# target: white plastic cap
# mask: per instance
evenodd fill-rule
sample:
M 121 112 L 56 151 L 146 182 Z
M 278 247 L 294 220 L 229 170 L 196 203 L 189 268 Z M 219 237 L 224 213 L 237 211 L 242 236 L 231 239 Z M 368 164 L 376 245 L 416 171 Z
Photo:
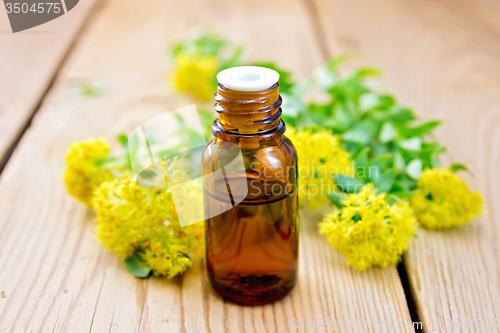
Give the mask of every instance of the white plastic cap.
M 229 89 L 239 91 L 257 91 L 264 90 L 269 88 L 278 82 L 279 76 L 278 72 L 269 68 L 254 66 L 242 66 L 238 67 L 234 67 L 223 70 L 217 74 L 217 80 L 220 84 Z

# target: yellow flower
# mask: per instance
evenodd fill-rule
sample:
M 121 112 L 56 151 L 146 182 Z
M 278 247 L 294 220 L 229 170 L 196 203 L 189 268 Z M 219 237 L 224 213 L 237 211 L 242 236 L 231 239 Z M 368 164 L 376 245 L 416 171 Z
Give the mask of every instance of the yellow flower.
M 214 82 L 214 80 L 218 66 L 218 58 L 213 55 L 205 55 L 193 54 L 181 52 L 174 59 L 174 67 L 171 74 L 173 85 L 176 90 L 183 92 L 189 92 L 201 99 L 207 100 L 212 98 L 216 89 Z
M 309 208 L 318 208 L 331 202 L 326 194 L 334 191 L 335 181 L 333 177 L 337 175 L 343 175 L 352 176 L 354 173 L 354 165 L 350 158 L 350 154 L 341 147 L 339 139 L 337 135 L 333 135 L 326 130 L 321 130 L 314 132 L 311 130 L 296 130 L 289 127 L 287 134 L 296 149 L 298 156 L 299 188 L 299 200 L 302 206 L 309 198 Z
M 348 258 L 348 264 L 361 271 L 374 267 L 384 268 L 398 263 L 403 252 L 408 249 L 410 241 L 414 234 L 415 218 L 408 203 L 404 201 L 398 201 L 391 204 L 385 199 L 386 193 L 378 194 L 372 183 L 364 186 L 360 193 L 347 195 L 342 200 L 344 207 L 335 210 L 324 218 L 319 224 L 319 232 L 328 238 L 329 244 Z
M 426 229 L 431 230 L 444 230 L 463 225 L 469 222 L 474 218 L 480 216 L 482 212 L 483 204 L 482 196 L 478 193 L 470 190 L 464 181 L 447 168 L 426 169 L 417 184 L 418 193 L 411 198 L 411 204 L 420 225 Z
M 127 258 L 137 251 L 139 255 L 153 271 L 154 275 L 164 275 L 170 278 L 182 273 L 193 264 L 190 255 L 197 256 L 203 253 L 204 235 L 204 226 L 202 222 L 184 227 L 180 227 L 172 196 L 169 190 L 159 189 L 145 189 L 139 186 L 132 180 L 126 176 L 122 179 L 105 182 L 96 190 L 93 201 L 93 205 L 97 215 L 97 236 L 104 245 L 121 257 Z M 199 190 L 194 193 L 202 194 Z M 193 209 L 200 209 L 200 207 L 193 207 Z
M 101 183 L 107 180 L 112 179 L 110 170 L 99 166 L 98 162 L 108 156 L 109 152 L 109 143 L 103 138 L 97 139 L 87 139 L 83 141 L 71 144 L 66 156 L 66 169 L 64 175 L 64 182 L 69 193 L 78 200 L 90 206 L 93 192 Z

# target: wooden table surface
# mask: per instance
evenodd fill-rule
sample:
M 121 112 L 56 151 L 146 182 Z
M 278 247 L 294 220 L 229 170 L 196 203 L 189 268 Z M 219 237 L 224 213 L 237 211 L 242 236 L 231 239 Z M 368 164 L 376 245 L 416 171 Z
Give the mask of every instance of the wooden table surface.
M 486 320 L 500 319 L 500 20 L 500 3 L 492 0 L 407 0 L 280 0 L 274 1 L 186 0 L 182 1 L 82 0 L 73 11 L 51 22 L 21 33 L 11 34 L 5 11 L 0 12 L 0 185 L 0 332 L 295 332 L 293 322 L 334 321 L 345 325 L 341 332 L 374 332 L 415 331 L 391 329 L 389 325 L 421 320 L 425 332 L 499 332 L 491 326 L 485 327 Z M 325 240 L 316 233 L 318 217 L 301 212 L 300 266 L 299 285 L 282 301 L 262 307 L 243 307 L 223 302 L 209 288 L 201 260 L 181 278 L 170 281 L 162 278 L 136 279 L 126 271 L 121 261 L 102 247 L 94 238 L 93 213 L 67 195 L 61 180 L 65 152 L 70 142 L 102 134 L 111 139 L 118 133 L 131 129 L 159 112 L 190 104 L 188 99 L 175 95 L 167 85 L 166 74 L 170 65 L 166 50 L 168 44 L 186 36 L 192 26 L 209 23 L 233 41 L 244 44 L 250 51 L 250 60 L 273 60 L 295 72 L 297 80 L 305 77 L 328 57 L 346 50 L 359 51 L 359 62 L 384 68 L 386 85 L 405 103 L 412 106 L 426 119 L 442 119 L 445 123 L 436 135 L 451 150 L 448 159 L 465 163 L 473 170 L 468 182 L 483 194 L 488 214 L 470 225 L 447 232 L 418 231 L 418 238 L 405 256 L 404 266 L 360 273 L 348 267 L 343 256 L 329 248 Z M 68 92 L 75 83 L 105 83 L 106 94 L 85 100 Z M 484 327 L 446 328 L 449 319 L 475 320 Z M 373 325 L 352 326 L 362 320 Z

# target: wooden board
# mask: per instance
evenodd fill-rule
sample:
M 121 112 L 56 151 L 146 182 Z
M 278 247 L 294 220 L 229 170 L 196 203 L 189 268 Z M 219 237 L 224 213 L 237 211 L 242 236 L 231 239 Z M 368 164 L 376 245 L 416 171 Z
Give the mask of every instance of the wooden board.
M 427 232 L 422 229 L 406 257 L 405 263 L 420 317 L 427 328 L 437 326 L 436 331 L 449 331 L 449 319 L 475 321 L 475 327 L 465 327 L 462 332 L 479 332 L 478 321 L 484 331 L 497 332 L 493 326 L 486 327 L 486 320 L 495 318 L 500 322 L 500 200 L 500 178 L 498 174 L 500 166 L 500 23 L 497 18 L 500 14 L 500 5 L 493 1 L 400 1 L 386 0 L 378 1 L 358 0 L 332 1 L 316 0 L 315 4 L 328 47 L 331 53 L 349 50 L 359 51 L 361 62 L 382 67 L 386 73 L 385 80 L 390 90 L 425 118 L 444 120 L 444 125 L 437 132 L 438 139 L 448 147 L 450 152 L 442 162 L 463 162 L 471 168 L 472 176 L 465 175 L 471 186 L 483 194 L 487 211 L 484 217 L 468 226 L 447 232 Z
M 207 285 L 203 262 L 198 262 L 184 277 L 169 281 L 161 278 L 137 279 L 128 274 L 120 260 L 108 252 L 94 239 L 93 213 L 67 195 L 61 182 L 64 154 L 70 142 L 92 136 L 105 135 L 112 139 L 117 133 L 130 130 L 158 113 L 158 105 L 166 111 L 189 104 L 189 99 L 176 97 L 167 89 L 166 73 L 169 63 L 165 53 L 166 46 L 174 40 L 185 36 L 192 25 L 211 23 L 234 41 L 244 43 L 251 51 L 250 58 L 256 60 L 274 59 L 304 77 L 323 61 L 306 4 L 300 1 L 267 1 L 237 2 L 228 0 L 208 1 L 152 1 L 112 0 L 106 3 L 88 30 L 84 33 L 41 109 L 15 151 L 0 179 L 0 287 L 7 298 L 0 298 L 0 331 L 112 332 L 223 332 L 273 332 L 296 331 L 290 321 L 309 322 L 334 321 L 348 328 L 342 331 L 381 331 L 376 325 L 411 321 L 404 294 L 396 269 L 374 270 L 358 273 L 348 267 L 343 257 L 329 248 L 324 239 L 317 234 L 316 223 L 319 217 L 302 215 L 301 224 L 299 284 L 289 297 L 275 304 L 261 307 L 243 307 L 223 302 Z M 86 99 L 68 96 L 65 88 L 76 77 L 93 82 L 106 81 L 108 89 L 105 95 Z M 371 322 L 371 328 L 354 327 L 360 320 Z
M 0 170 L 8 157 L 10 147 L 15 144 L 29 122 L 50 85 L 61 63 L 95 4 L 96 0 L 86 0 L 79 3 L 75 9 L 56 19 L 40 26 L 21 32 L 13 34 L 9 22 L 6 11 L 0 9 L 0 146 Z

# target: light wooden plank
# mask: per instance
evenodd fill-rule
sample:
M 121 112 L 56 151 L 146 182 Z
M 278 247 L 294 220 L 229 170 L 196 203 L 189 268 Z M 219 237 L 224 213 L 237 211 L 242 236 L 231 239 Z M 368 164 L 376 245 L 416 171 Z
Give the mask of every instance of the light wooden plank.
M 262 332 L 305 331 L 291 329 L 290 320 L 319 322 L 325 319 L 349 325 L 344 331 L 389 331 L 385 329 L 354 329 L 350 324 L 360 320 L 397 323 L 411 321 L 399 277 L 395 269 L 376 270 L 360 273 L 351 270 L 340 255 L 329 248 L 325 240 L 316 233 L 316 222 L 320 217 L 302 214 L 301 221 L 299 284 L 292 294 L 280 302 L 262 307 L 242 307 L 222 302 L 208 286 L 203 261 L 197 262 L 185 276 L 171 281 L 159 278 L 141 280 L 131 277 L 117 258 L 103 249 L 94 238 L 92 213 L 77 203 L 65 193 L 60 176 L 63 170 L 63 155 L 70 142 L 94 135 L 105 135 L 112 139 L 117 133 L 129 130 L 158 114 L 158 104 L 166 110 L 188 105 L 187 99 L 177 97 L 166 89 L 165 77 L 169 64 L 165 54 L 165 47 L 174 40 L 184 37 L 191 25 L 211 23 L 234 41 L 243 43 L 251 50 L 250 59 L 260 60 L 275 59 L 303 77 L 322 61 L 305 3 L 298 1 L 254 1 L 250 3 L 225 0 L 207 1 L 171 1 L 151 0 L 146 4 L 130 0 L 112 0 L 106 3 L 90 28 L 85 32 L 40 111 L 14 153 L 0 179 L 0 285 L 7 298 L 0 298 L 0 331 L 48 331 L 191 332 Z M 92 82 L 106 81 L 109 89 L 104 96 L 88 99 L 72 97 L 65 93 L 66 85 L 76 77 Z
M 79 3 L 74 9 L 54 20 L 28 30 L 14 34 L 12 32 L 6 10 L 0 10 L 0 144 L 0 168 L 5 162 L 9 149 L 16 141 L 31 118 L 53 79 L 60 64 L 95 4 L 97 0 L 86 0 Z
M 445 320 L 454 319 L 480 320 L 484 331 L 497 332 L 491 325 L 487 330 L 485 319 L 500 319 L 500 201 L 500 179 L 498 173 L 500 166 L 500 24 L 498 20 L 500 5 L 493 1 L 403 1 L 384 0 L 380 1 L 356 0 L 335 1 L 317 0 L 315 2 L 329 49 L 333 52 L 352 50 L 360 51 L 362 63 L 383 67 L 386 75 L 385 79 L 390 89 L 407 104 L 413 106 L 426 119 L 443 119 L 445 125 L 437 131 L 437 136 L 451 151 L 443 162 L 463 162 L 471 168 L 473 176 L 468 178 L 470 185 L 484 195 L 487 213 L 483 218 L 463 228 L 447 232 L 428 232 L 419 229 L 419 237 L 407 255 L 405 262 L 420 316 L 429 332 L 439 322 L 436 331 L 445 332 Z M 481 331 L 477 328 L 464 328 L 463 332 Z

